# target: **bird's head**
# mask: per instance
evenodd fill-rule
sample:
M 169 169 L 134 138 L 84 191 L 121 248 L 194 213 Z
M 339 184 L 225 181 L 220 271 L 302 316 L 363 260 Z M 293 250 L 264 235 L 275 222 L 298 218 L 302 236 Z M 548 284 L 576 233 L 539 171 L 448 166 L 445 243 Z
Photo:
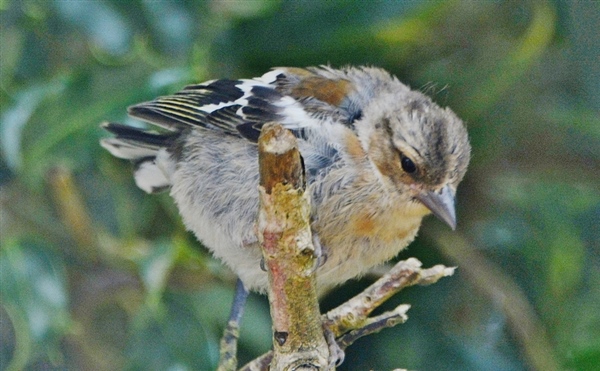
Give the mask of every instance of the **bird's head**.
M 361 131 L 362 144 L 369 159 L 379 173 L 382 181 L 404 195 L 411 197 L 411 201 L 423 204 L 435 215 L 455 230 L 456 225 L 455 204 L 455 195 L 457 187 L 464 176 L 470 159 L 470 146 L 466 129 L 462 121 L 448 108 L 441 108 L 426 96 L 418 92 L 405 89 L 394 93 L 386 92 L 365 107 L 361 121 L 356 127 Z

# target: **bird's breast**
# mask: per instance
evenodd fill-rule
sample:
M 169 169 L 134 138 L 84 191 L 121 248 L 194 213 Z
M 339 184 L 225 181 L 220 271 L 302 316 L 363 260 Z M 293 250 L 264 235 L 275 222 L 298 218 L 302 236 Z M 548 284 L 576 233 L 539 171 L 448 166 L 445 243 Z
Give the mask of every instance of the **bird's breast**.
M 317 207 L 316 213 L 317 217 L 313 229 L 318 235 L 327 258 L 318 277 L 320 286 L 340 283 L 365 273 L 371 268 L 392 259 L 415 238 L 423 217 L 429 213 L 428 209 L 419 203 L 412 202 L 409 197 L 387 193 L 378 187 L 363 187 L 357 190 L 350 188 L 326 199 Z

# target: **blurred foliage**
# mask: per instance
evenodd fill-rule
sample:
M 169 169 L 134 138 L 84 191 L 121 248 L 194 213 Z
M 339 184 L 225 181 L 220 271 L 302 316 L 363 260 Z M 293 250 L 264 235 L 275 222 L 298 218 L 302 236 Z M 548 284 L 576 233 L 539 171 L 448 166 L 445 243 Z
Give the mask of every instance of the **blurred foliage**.
M 439 222 L 428 218 L 419 239 L 400 257 L 417 256 L 427 265 L 442 263 L 460 266 L 457 275 L 433 286 L 408 290 L 393 301 L 413 304 L 407 324 L 364 339 L 348 349 L 344 370 L 405 368 L 427 370 L 503 370 L 544 369 L 597 370 L 600 363 L 600 32 L 600 3 L 591 1 L 446 1 L 224 1 L 121 1 L 1 0 L 0 5 L 1 156 L 0 161 L 0 369 L 173 370 L 212 370 L 218 357 L 218 341 L 228 313 L 235 279 L 186 232 L 168 195 L 148 196 L 134 186 L 131 167 L 99 148 L 100 121 L 111 120 L 131 123 L 125 114 L 128 105 L 175 91 L 185 84 L 218 77 L 249 77 L 264 73 L 271 65 L 370 64 L 381 66 L 455 110 L 468 124 L 473 147 L 473 161 L 459 192 L 459 230 L 448 236 Z M 264 297 L 252 296 L 243 323 L 240 356 L 244 363 L 270 347 L 269 308 Z M 368 283 L 367 279 L 341 287 L 324 299 L 323 308 L 334 306 Z

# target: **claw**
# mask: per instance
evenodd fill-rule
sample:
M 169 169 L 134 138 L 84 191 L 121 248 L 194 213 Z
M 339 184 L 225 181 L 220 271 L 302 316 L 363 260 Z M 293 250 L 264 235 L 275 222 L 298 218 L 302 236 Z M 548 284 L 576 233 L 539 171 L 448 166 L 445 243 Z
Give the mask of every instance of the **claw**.
M 313 244 L 314 248 L 315 248 L 314 252 L 316 259 L 312 272 L 316 271 L 319 268 L 324 265 L 327 260 L 327 255 L 320 242 L 320 239 L 317 234 L 313 232 L 312 236 Z
M 323 324 L 323 329 L 325 338 L 328 345 L 329 351 L 329 369 L 333 369 L 340 366 L 344 361 L 345 357 L 345 353 L 342 349 L 337 342 L 334 334 L 332 330 L 325 324 Z
M 261 259 L 259 265 L 260 269 L 265 272 L 267 271 L 265 263 L 265 261 L 264 257 L 261 257 Z

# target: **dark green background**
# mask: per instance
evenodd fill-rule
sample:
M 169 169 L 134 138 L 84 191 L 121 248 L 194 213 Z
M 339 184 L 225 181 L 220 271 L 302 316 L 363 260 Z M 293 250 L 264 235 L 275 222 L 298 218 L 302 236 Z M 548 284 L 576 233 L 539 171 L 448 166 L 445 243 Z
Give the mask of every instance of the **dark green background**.
M 386 307 L 410 302 L 409 322 L 364 339 L 349 348 L 342 370 L 386 370 L 398 367 L 423 370 L 598 370 L 600 363 L 600 3 L 590 1 L 370 1 L 23 1 L 0 0 L 1 123 L 0 128 L 0 244 L 0 369 L 139 370 L 205 370 L 214 368 L 218 355 L 218 341 L 230 307 L 234 278 L 185 231 L 169 195 L 148 196 L 134 186 L 130 164 L 112 157 L 97 144 L 104 135 L 98 124 L 105 120 L 127 122 L 126 106 L 176 91 L 186 84 L 219 77 L 253 77 L 274 66 L 373 64 L 388 69 L 414 88 L 429 93 L 439 104 L 450 106 L 467 123 L 473 147 L 472 163 L 458 194 L 459 227 L 455 234 L 434 218 L 427 218 L 417 241 L 399 257 L 416 256 L 428 266 L 440 263 L 459 266 L 456 275 L 432 286 L 411 288 L 395 297 Z M 270 347 L 270 321 L 265 297 L 252 296 L 245 314 L 239 355 L 245 363 Z M 329 308 L 347 298 L 370 281 L 366 279 L 340 288 L 327 297 L 322 306 Z

